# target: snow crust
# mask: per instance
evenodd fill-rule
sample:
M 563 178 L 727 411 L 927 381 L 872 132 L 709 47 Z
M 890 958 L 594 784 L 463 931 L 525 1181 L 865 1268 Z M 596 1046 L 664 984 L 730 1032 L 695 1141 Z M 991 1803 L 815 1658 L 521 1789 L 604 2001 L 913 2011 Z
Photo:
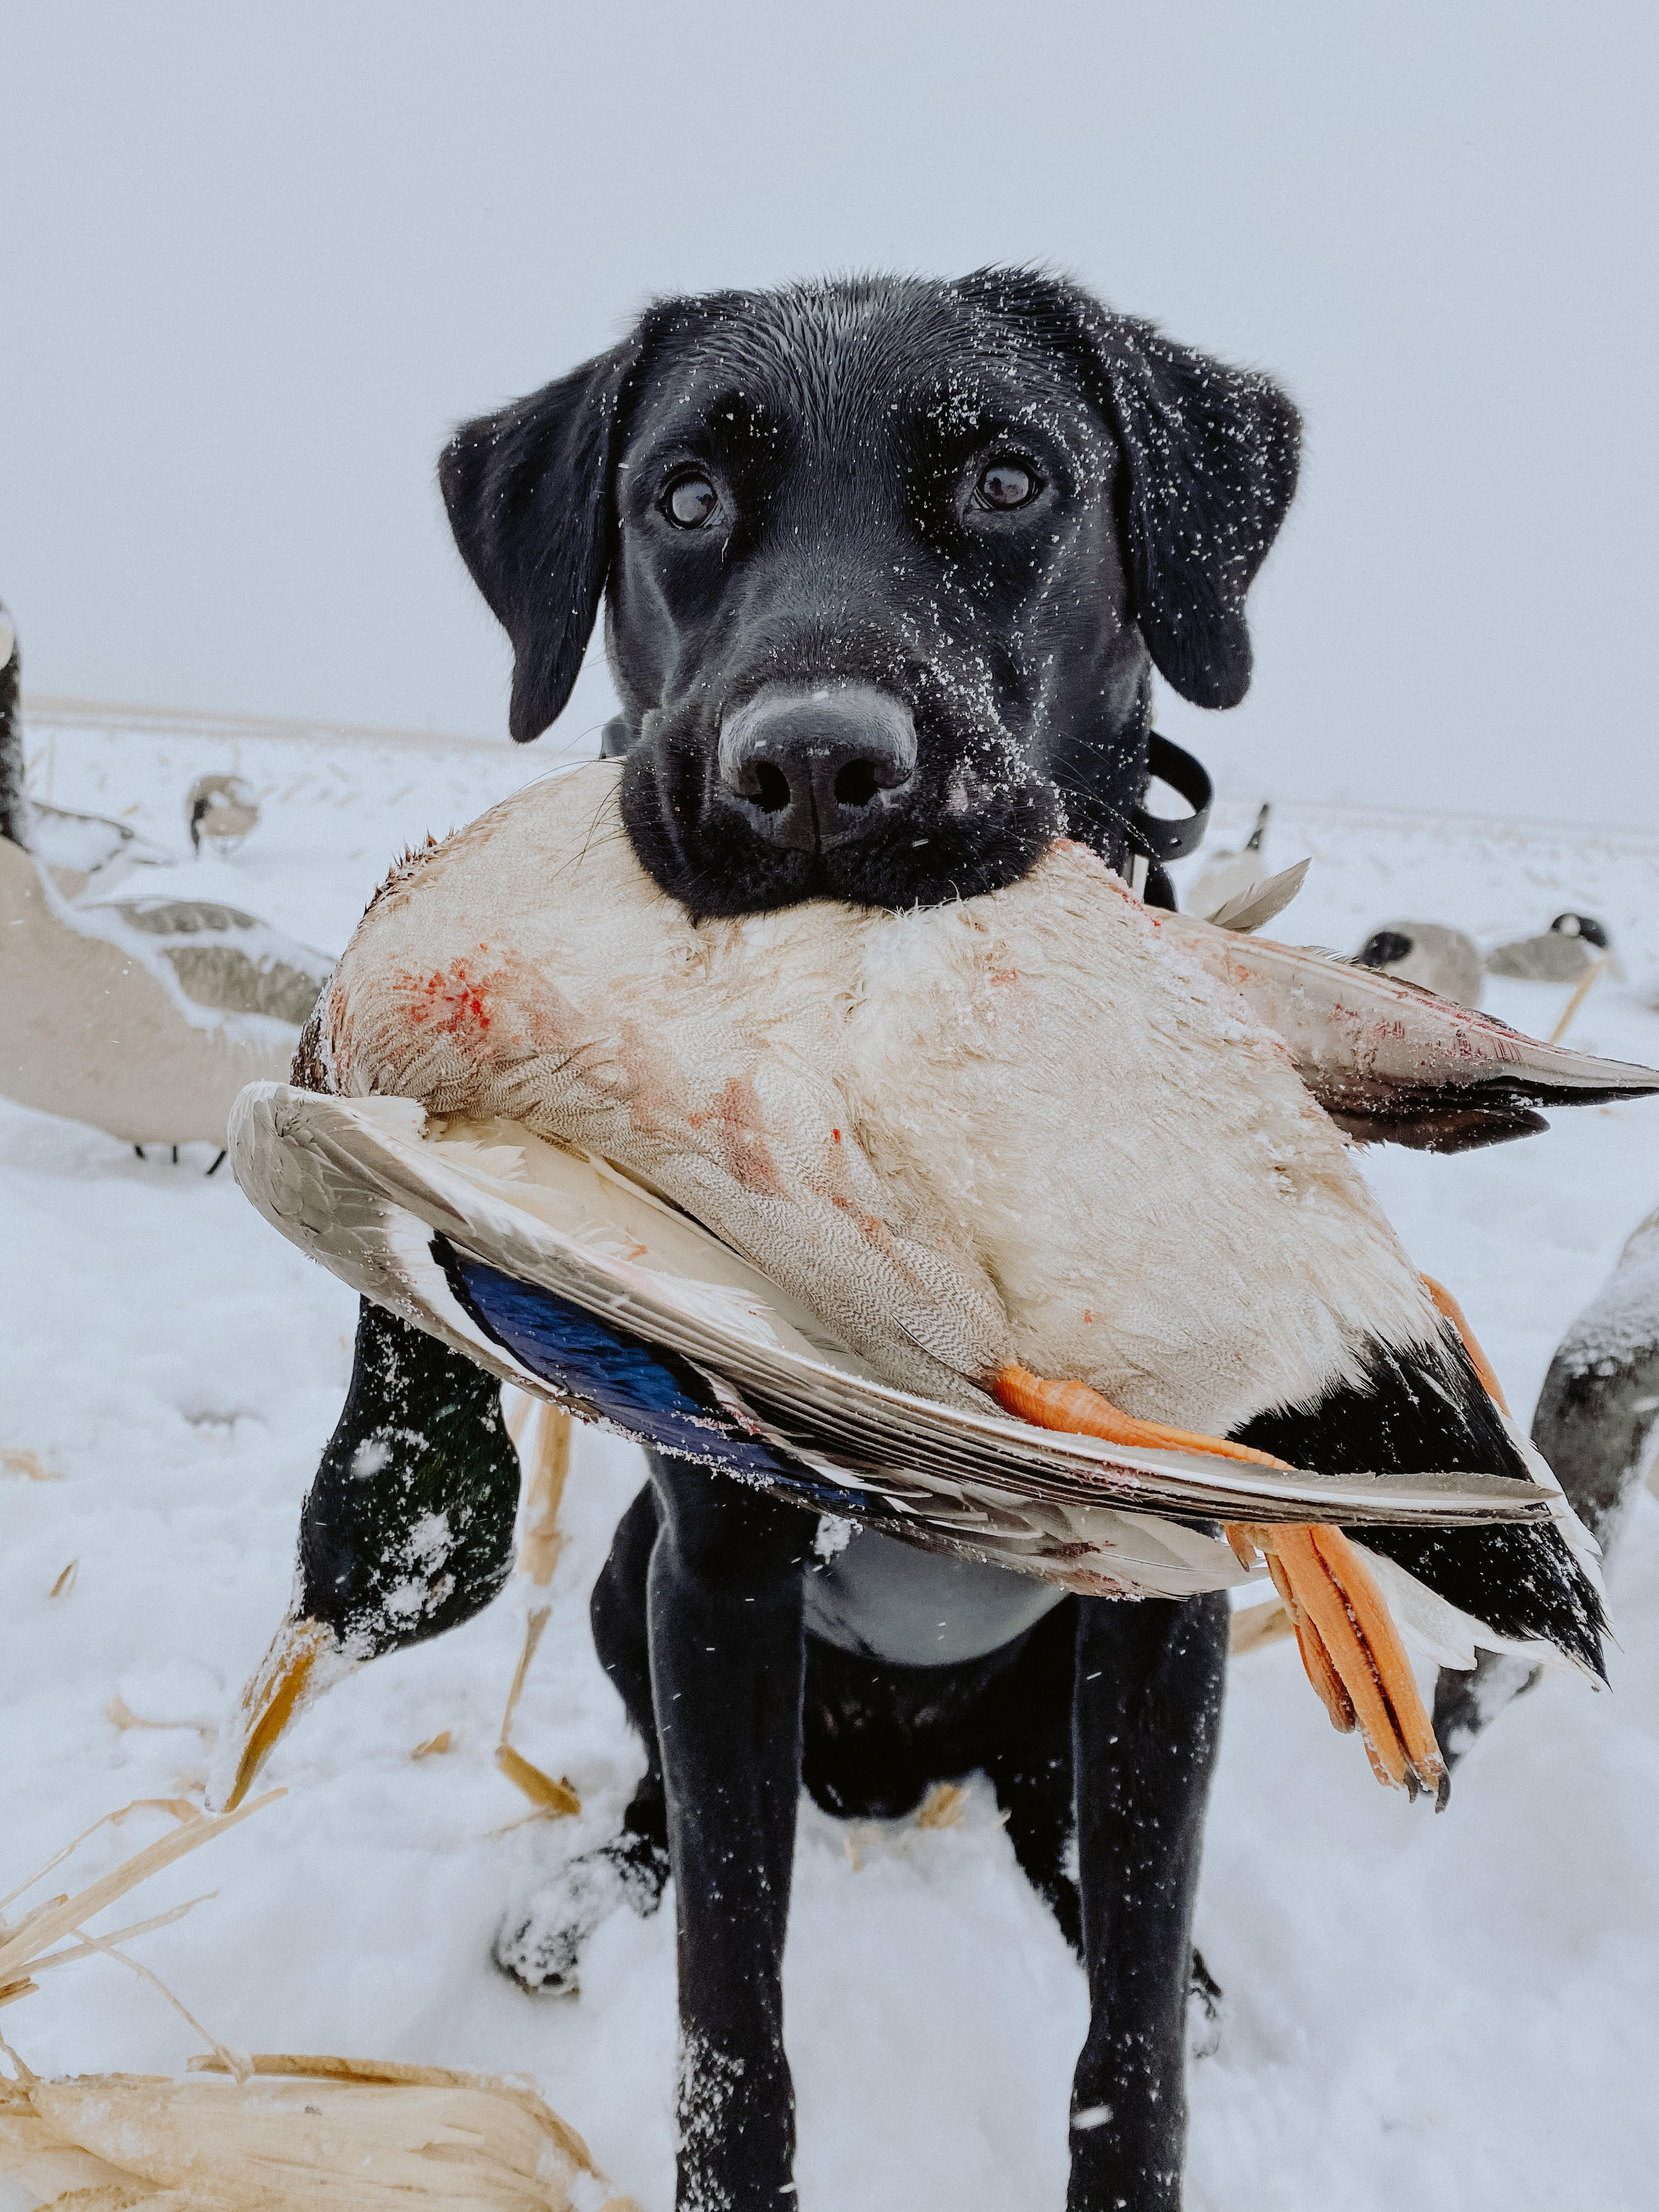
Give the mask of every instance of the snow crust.
M 1644 1498 L 1613 1565 L 1612 1694 L 1560 1675 L 1503 1715 L 1462 1769 L 1444 1819 L 1376 1788 L 1356 1744 L 1334 1735 L 1284 1644 L 1235 1664 L 1199 1905 L 1198 1939 L 1226 1997 L 1219 2049 L 1191 2067 L 1190 2212 L 1485 2212 L 1650 2205 L 1659 2140 L 1659 1505 Z M 144 1161 L 100 1134 L 0 1104 L 0 1451 L 31 1455 L 54 1479 L 0 1471 L 0 1893 L 82 1826 L 127 1800 L 200 1789 L 216 1718 L 258 1661 L 289 1596 L 298 1509 L 344 1396 L 355 1308 L 346 1291 L 267 1230 L 200 1147 Z M 490 1757 L 529 1602 L 520 1581 L 468 1628 L 356 1674 L 301 1718 L 267 1770 L 289 1796 L 144 1892 L 145 1914 L 211 1887 L 217 1897 L 138 1950 L 217 2034 L 247 2049 L 327 2051 L 524 2071 L 586 2136 L 602 2165 L 651 2212 L 672 2203 L 672 1919 L 617 1914 L 592 1939 L 580 2000 L 531 2000 L 490 1967 L 489 1945 L 507 1899 L 613 1830 L 640 1761 L 589 1643 L 585 1599 L 641 1465 L 630 1447 L 583 1431 L 566 1492 L 552 1612 L 514 1727 L 522 1753 L 580 1791 L 579 1820 L 535 1822 Z M 1086 2020 L 1081 1974 L 1012 1859 L 988 1786 L 972 1782 L 959 1826 L 847 1829 L 804 1805 L 786 1979 L 804 2212 L 1020 2212 L 1063 2201 L 1068 2079 Z M 333 950 L 404 842 L 464 820 L 550 764 L 546 753 L 254 744 L 60 733 L 32 778 L 36 794 L 118 815 L 184 854 L 180 800 L 197 774 L 234 767 L 257 786 L 264 818 L 235 860 L 188 863 L 143 890 L 200 889 Z M 1562 1113 L 1547 1136 L 1451 1161 L 1373 1151 L 1366 1169 L 1419 1264 L 1453 1286 L 1524 1419 L 1556 1345 L 1659 1195 L 1659 1106 Z M 1413 912 L 1493 938 L 1540 928 L 1567 906 L 1607 921 L 1631 981 L 1597 985 L 1572 1032 L 1586 1050 L 1659 1060 L 1656 841 L 1286 805 L 1270 831 L 1274 866 L 1313 852 L 1310 884 L 1276 933 L 1353 949 L 1383 913 Z M 0 2026 L 39 2072 L 180 2069 L 194 2043 L 185 2024 L 119 1967 L 97 1960 L 50 1975 Z M 1493 1012 L 1547 1035 L 1566 991 L 1515 982 L 1488 987 Z M 140 1814 L 76 1862 L 83 1880 L 152 1833 Z M 1215 843 L 1241 844 L 1258 794 L 1219 810 Z M 459 1747 L 414 1761 L 411 1751 L 447 1729 Z

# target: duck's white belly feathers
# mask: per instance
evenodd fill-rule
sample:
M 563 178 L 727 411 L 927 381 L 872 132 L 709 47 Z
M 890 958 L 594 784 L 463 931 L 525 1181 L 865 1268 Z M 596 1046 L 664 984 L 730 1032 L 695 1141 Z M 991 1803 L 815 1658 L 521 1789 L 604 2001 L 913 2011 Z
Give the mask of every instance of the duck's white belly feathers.
M 1019 884 L 966 902 L 898 915 L 820 903 L 735 921 L 694 921 L 640 869 L 616 815 L 615 768 L 602 763 L 540 783 L 401 870 L 364 918 L 325 1003 L 322 1043 L 337 1090 L 415 1096 L 434 1111 L 504 1115 L 622 1164 L 691 1212 L 822 1314 L 889 1380 L 962 1401 L 1012 1358 L 1042 1375 L 1083 1377 L 1131 1413 L 1222 1434 L 1267 1407 L 1313 1401 L 1335 1381 L 1358 1381 L 1366 1346 L 1431 1340 L 1435 1313 L 1334 1127 L 1303 1087 L 1281 1044 L 1185 954 L 1091 853 L 1060 845 Z
M 1004 1298 L 1018 1359 L 1044 1376 L 1080 1376 L 1131 1413 L 1222 1434 L 1266 1407 L 1312 1401 L 1336 1379 L 1358 1382 L 1364 1345 L 1426 1340 L 1437 1327 L 1419 1282 L 1366 1189 L 1338 1132 L 1301 1085 L 1280 1042 L 1253 1020 L 1241 1001 L 1161 936 L 1158 921 L 1090 852 L 1062 845 L 1018 885 L 970 903 L 892 920 L 866 940 L 863 1000 L 854 1013 L 846 1084 L 862 1144 L 883 1179 L 926 1205 L 981 1261 Z

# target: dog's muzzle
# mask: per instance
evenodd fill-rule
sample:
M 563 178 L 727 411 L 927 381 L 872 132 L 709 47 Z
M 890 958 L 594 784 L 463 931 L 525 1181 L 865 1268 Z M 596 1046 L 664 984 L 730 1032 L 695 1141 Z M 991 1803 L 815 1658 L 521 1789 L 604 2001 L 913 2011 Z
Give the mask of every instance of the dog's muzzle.
M 761 837 L 781 847 L 805 851 L 826 850 L 865 838 L 904 804 L 915 781 L 918 745 L 911 713 L 900 701 L 869 684 L 848 684 L 817 687 L 768 685 L 724 720 L 719 742 L 716 796 Z

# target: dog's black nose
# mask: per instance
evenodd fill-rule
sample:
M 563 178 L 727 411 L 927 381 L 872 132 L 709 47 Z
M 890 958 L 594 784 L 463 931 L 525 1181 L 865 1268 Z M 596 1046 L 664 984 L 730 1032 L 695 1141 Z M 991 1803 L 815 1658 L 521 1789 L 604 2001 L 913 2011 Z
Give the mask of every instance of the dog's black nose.
M 914 778 L 918 751 L 911 712 L 896 698 L 867 684 L 836 684 L 814 688 L 769 685 L 724 721 L 717 763 L 721 793 L 760 836 L 776 844 L 807 851 L 833 848 L 866 836 L 901 803 Z

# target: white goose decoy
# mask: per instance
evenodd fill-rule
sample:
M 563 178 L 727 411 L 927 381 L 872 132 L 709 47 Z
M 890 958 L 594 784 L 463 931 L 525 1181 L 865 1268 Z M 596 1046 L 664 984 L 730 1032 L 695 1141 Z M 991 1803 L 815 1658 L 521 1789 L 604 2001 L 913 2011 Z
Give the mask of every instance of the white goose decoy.
M 896 915 L 818 902 L 737 921 L 698 921 L 665 897 L 638 865 L 616 813 L 617 769 L 605 762 L 543 781 L 392 872 L 343 957 L 300 1055 L 310 1089 L 252 1089 L 233 1121 L 234 1171 L 268 1219 L 360 1289 L 519 1384 L 827 1510 L 1102 1595 L 1185 1594 L 1234 1583 L 1264 1551 L 1334 1720 L 1361 1729 L 1380 1778 L 1438 1788 L 1445 1774 L 1389 1612 L 1446 1664 L 1472 1664 L 1474 1644 L 1600 1669 L 1593 1547 L 1502 1405 L 1449 1299 L 1416 1274 L 1353 1167 L 1334 1118 L 1372 1135 L 1415 1120 L 1455 1145 L 1535 1127 L 1533 1106 L 1659 1091 L 1659 1074 L 1553 1050 L 1389 979 L 1144 908 L 1085 848 L 1060 842 L 1018 884 L 958 904 Z M 320 1648 L 291 1621 L 244 1700 L 244 1747 L 273 1741 Z
M 94 1126 L 137 1146 L 205 1140 L 223 1147 L 229 1108 L 246 1083 L 286 1073 L 303 1022 L 333 966 L 328 957 L 230 907 L 212 902 L 114 896 L 70 905 L 52 872 L 30 848 L 33 817 L 23 787 L 15 634 L 8 621 L 9 652 L 0 674 L 0 1097 Z
M 1486 963 L 1473 938 L 1449 926 L 1413 920 L 1388 921 L 1371 933 L 1356 957 L 1357 964 L 1416 985 L 1462 1006 L 1474 1006 L 1480 998 Z

